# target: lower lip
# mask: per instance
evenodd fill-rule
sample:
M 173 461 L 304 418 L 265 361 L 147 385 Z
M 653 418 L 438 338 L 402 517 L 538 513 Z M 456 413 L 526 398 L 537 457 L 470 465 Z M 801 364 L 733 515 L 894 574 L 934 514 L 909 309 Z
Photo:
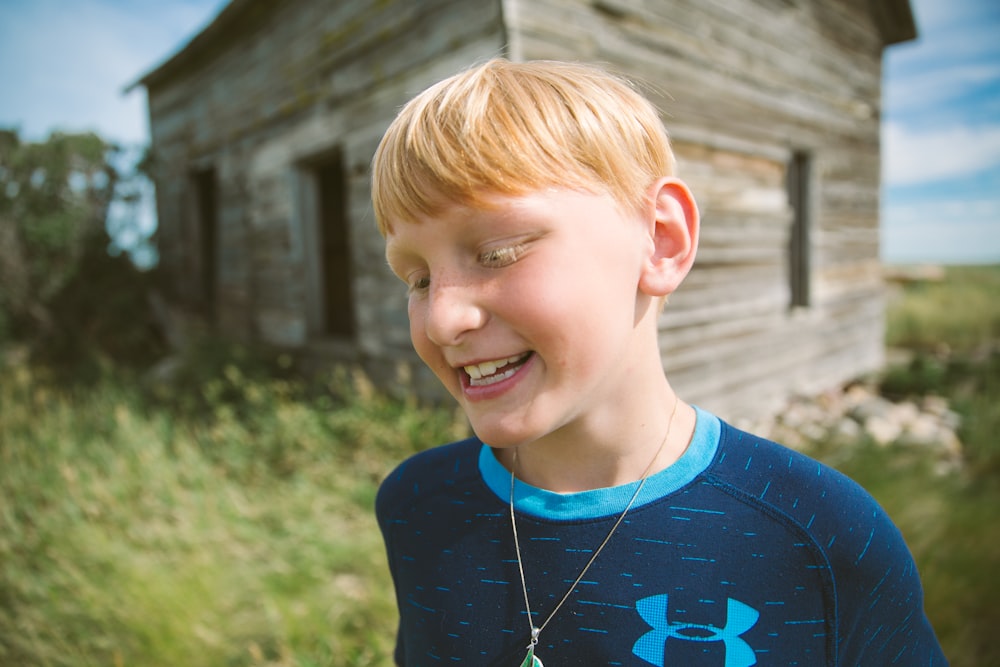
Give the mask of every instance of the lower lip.
M 532 354 L 511 376 L 495 383 L 483 386 L 474 386 L 470 384 L 468 375 L 463 371 L 459 371 L 463 392 L 466 398 L 472 402 L 494 399 L 510 391 L 522 378 L 530 367 L 535 363 L 536 355 Z

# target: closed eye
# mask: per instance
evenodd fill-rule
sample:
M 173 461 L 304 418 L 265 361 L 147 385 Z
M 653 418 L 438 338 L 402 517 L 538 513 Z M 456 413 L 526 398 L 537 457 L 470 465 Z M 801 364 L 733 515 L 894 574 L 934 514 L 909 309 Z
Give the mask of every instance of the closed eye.
M 525 246 L 521 244 L 514 245 L 501 247 L 487 250 L 480 253 L 478 259 L 480 264 L 488 268 L 501 268 L 514 263 L 525 253 Z
M 417 274 L 406 278 L 407 290 L 409 294 L 417 293 L 425 291 L 430 287 L 430 275 Z

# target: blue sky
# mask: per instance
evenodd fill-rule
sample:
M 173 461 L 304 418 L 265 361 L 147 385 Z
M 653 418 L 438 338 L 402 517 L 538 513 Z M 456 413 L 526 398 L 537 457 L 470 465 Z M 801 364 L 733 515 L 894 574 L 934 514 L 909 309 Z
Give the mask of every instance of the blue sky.
M 996 0 L 912 0 L 920 34 L 918 40 L 890 47 L 885 56 L 883 114 L 883 204 L 882 209 L 883 257 L 896 262 L 939 261 L 953 263 L 1000 262 L 1000 2 Z
M 882 235 L 883 259 L 896 263 L 934 262 L 951 263 L 1000 262 L 1000 0 L 911 0 L 920 33 L 918 40 L 888 48 L 885 58 L 884 89 Z M 53 129 L 72 131 L 91 129 L 110 139 L 127 144 L 144 144 L 148 136 L 145 96 L 141 90 L 123 96 L 123 88 L 171 54 L 219 11 L 227 0 L 0 0 L 0 126 L 17 126 L 28 139 L 43 139 Z

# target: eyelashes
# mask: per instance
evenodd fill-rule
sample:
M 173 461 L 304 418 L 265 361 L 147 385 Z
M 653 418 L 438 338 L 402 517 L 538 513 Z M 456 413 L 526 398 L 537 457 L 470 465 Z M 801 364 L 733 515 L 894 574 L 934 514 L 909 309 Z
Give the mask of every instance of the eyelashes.
M 407 282 L 407 287 L 408 293 L 412 293 L 425 291 L 430 285 L 430 276 L 421 276 Z
M 525 248 L 522 244 L 516 244 L 492 249 L 479 253 L 478 260 L 481 265 L 488 268 L 500 268 L 514 263 L 524 254 Z
M 527 245 L 523 243 L 515 243 L 510 245 L 502 246 L 481 251 L 475 256 L 475 260 L 478 265 L 487 269 L 499 269 L 512 265 L 522 258 L 527 251 Z M 431 283 L 431 277 L 425 270 L 421 270 L 406 278 L 407 289 L 409 294 L 419 294 L 427 291 Z

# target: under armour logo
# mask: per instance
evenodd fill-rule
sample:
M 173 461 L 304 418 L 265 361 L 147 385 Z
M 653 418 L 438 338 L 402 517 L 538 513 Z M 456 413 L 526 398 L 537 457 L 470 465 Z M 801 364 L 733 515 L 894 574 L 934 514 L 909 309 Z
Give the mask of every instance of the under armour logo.
M 664 667 L 667 641 L 672 638 L 685 641 L 706 642 L 722 642 L 725 648 L 725 667 L 748 667 L 757 663 L 756 656 L 750 645 L 739 637 L 755 625 L 760 615 L 757 610 L 735 599 L 728 599 L 726 625 L 721 628 L 711 625 L 670 622 L 668 618 L 668 594 L 661 594 L 638 600 L 636 604 L 637 611 L 643 620 L 653 628 L 637 640 L 633 647 L 633 653 L 643 660 L 659 667 Z

